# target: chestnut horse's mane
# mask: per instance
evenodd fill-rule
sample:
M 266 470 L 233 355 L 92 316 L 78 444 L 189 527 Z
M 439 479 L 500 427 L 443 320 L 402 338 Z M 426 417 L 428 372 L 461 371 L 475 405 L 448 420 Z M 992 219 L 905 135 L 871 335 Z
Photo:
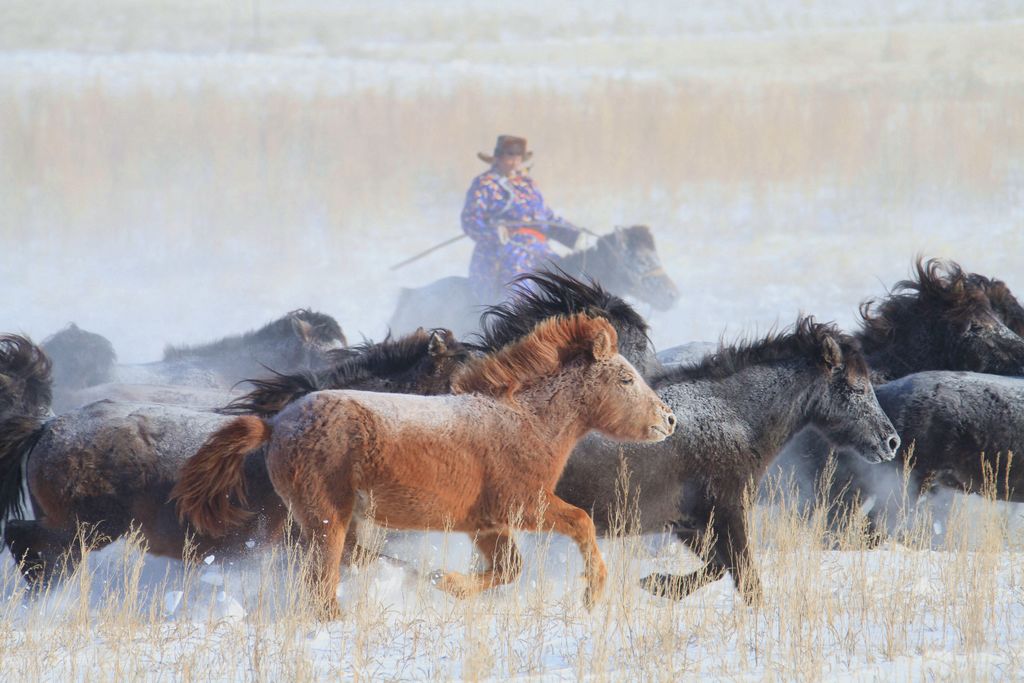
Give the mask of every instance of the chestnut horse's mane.
M 556 316 L 538 323 L 528 336 L 505 346 L 490 355 L 473 359 L 457 371 L 452 380 L 452 393 L 477 393 L 498 397 L 510 397 L 536 379 L 554 374 L 563 366 L 582 355 L 592 352 L 594 339 L 602 332 L 608 336 L 613 348 L 617 348 L 617 336 L 613 327 L 604 318 L 591 318 L 583 313 L 570 316 Z

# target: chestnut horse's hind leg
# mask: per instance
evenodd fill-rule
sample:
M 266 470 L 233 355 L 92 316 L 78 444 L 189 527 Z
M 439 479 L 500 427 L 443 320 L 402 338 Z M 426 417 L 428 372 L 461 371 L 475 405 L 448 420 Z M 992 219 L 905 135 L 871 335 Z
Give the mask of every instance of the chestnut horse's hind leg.
M 585 511 L 566 502 L 552 493 L 546 495 L 546 507 L 539 525 L 569 537 L 576 543 L 583 557 L 587 587 L 584 593 L 584 604 L 588 610 L 599 600 L 603 593 L 607 575 L 606 567 L 597 545 L 595 526 L 591 518 Z
M 489 563 L 489 570 L 468 575 L 455 572 L 445 572 L 437 574 L 434 582 L 441 590 L 460 598 L 466 598 L 493 587 L 513 582 L 522 574 L 522 558 L 514 541 L 508 531 L 482 533 L 475 538 L 474 542 L 481 554 Z

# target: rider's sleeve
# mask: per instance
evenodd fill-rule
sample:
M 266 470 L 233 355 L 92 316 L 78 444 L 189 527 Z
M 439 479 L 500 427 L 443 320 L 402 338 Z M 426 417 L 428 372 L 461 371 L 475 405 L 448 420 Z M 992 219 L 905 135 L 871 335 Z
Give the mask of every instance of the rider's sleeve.
M 545 234 L 570 248 L 574 247 L 581 231 L 557 215 L 547 206 L 539 189 L 531 179 L 530 183 L 535 203 L 534 217 L 538 221 L 542 221 L 546 223 L 541 229 Z
M 478 178 L 471 186 L 467 193 L 461 216 L 462 230 L 476 242 L 487 241 L 497 241 L 497 234 L 495 228 L 488 224 L 488 218 L 490 203 L 486 190 Z

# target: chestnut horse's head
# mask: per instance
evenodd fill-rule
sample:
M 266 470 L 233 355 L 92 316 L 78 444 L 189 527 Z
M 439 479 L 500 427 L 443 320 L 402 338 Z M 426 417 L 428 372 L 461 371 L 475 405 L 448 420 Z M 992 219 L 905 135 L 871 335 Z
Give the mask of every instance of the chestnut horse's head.
M 589 361 L 583 373 L 582 382 L 587 390 L 586 404 L 590 427 L 613 439 L 625 441 L 658 442 L 670 436 L 675 431 L 676 419 L 672 411 L 647 384 L 630 362 L 617 352 L 616 332 L 605 319 L 587 319 L 590 330 L 586 350 Z
M 617 351 L 617 332 L 606 319 L 590 317 L 582 313 L 569 316 L 555 316 L 538 323 L 529 335 L 484 357 L 471 360 L 458 371 L 452 382 L 453 393 L 475 392 L 498 397 L 510 398 L 527 388 L 550 382 L 564 383 L 551 397 L 550 392 L 542 399 L 549 402 L 542 408 L 547 412 L 570 412 L 580 415 L 586 429 L 595 429 L 614 439 L 634 441 L 661 441 L 675 430 L 675 416 L 645 382 L 633 366 Z

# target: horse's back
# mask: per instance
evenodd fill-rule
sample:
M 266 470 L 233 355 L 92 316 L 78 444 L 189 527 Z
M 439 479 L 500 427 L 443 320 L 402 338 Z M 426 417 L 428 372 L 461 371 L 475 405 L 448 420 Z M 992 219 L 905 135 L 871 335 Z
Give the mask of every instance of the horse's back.
M 285 499 L 319 497 L 309 492 L 330 491 L 332 496 L 357 496 L 365 503 L 371 500 L 378 521 L 394 528 L 443 528 L 445 513 L 455 520 L 461 519 L 476 502 L 487 479 L 487 456 L 479 449 L 489 431 L 487 416 L 477 405 L 487 401 L 471 395 L 430 397 L 345 390 L 318 391 L 299 399 L 275 417 L 267 461 L 272 482 Z
M 431 329 L 440 327 L 450 329 L 457 337 L 475 331 L 481 309 L 480 304 L 467 277 L 450 276 L 438 280 L 422 287 L 401 289 L 396 309 L 389 322 L 389 330 L 396 335 L 410 333 L 420 327 Z
M 910 375 L 877 388 L 876 393 L 880 404 L 890 417 L 907 445 L 916 441 L 919 456 L 930 456 L 932 451 L 954 448 L 1004 452 L 1024 447 L 1024 378 L 965 372 L 931 371 Z
M 182 462 L 195 453 L 209 435 L 230 421 L 230 417 L 173 406 L 139 403 L 124 403 L 102 400 L 56 417 L 46 424 L 28 462 L 26 473 L 32 491 L 45 491 L 68 499 L 101 495 L 119 496 L 128 490 L 143 490 L 147 484 L 165 480 L 173 481 Z

